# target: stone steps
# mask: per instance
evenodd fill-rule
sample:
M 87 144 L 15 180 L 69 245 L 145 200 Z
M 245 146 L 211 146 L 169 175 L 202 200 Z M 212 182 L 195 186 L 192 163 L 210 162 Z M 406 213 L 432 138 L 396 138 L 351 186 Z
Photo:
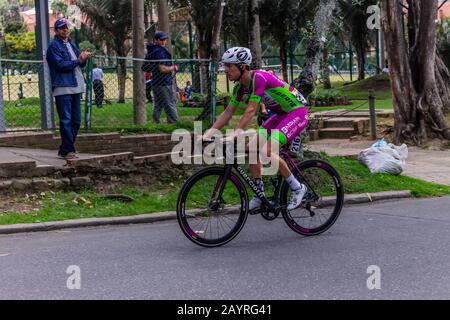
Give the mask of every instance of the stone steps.
M 0 193 L 14 191 L 31 193 L 33 192 L 65 190 L 76 190 L 96 183 L 96 177 L 109 177 L 113 175 L 121 176 L 129 174 L 138 174 L 145 166 L 158 167 L 160 162 L 166 163 L 171 161 L 171 153 L 166 153 L 144 156 L 136 156 L 130 152 L 94 156 L 86 158 L 67 160 L 67 166 L 59 167 L 48 165 L 37 165 L 35 161 L 0 163 Z
M 348 139 L 353 136 L 355 135 L 354 130 L 353 128 L 327 128 L 323 129 L 319 129 L 319 138 L 322 139 Z
M 350 111 L 346 110 L 331 110 L 329 111 L 324 111 L 315 113 L 311 115 L 311 116 L 325 120 L 328 118 L 333 118 L 337 117 L 342 118 L 370 118 L 369 110 Z M 377 117 L 386 118 L 393 118 L 394 114 L 393 110 L 376 110 Z

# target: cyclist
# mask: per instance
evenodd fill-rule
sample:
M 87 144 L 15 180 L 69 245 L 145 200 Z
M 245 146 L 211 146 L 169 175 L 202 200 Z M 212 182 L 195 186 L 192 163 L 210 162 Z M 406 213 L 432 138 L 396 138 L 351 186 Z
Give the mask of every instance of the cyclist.
M 281 80 L 271 73 L 261 70 L 250 70 L 252 56 L 249 48 L 235 47 L 224 52 L 222 59 L 228 79 L 236 83 L 233 92 L 233 97 L 224 112 L 209 130 L 205 131 L 204 138 L 210 138 L 230 121 L 238 106 L 243 102 L 247 105 L 246 110 L 234 132 L 232 138 L 239 136 L 253 119 L 261 102 L 275 114 L 258 129 L 258 136 L 265 136 L 268 142 L 262 149 L 274 164 L 279 164 L 280 172 L 292 189 L 291 198 L 287 210 L 293 210 L 299 207 L 306 191 L 307 187 L 299 182 L 291 172 L 286 162 L 277 154 L 271 152 L 273 143 L 277 143 L 280 147 L 290 143 L 308 126 L 307 109 L 304 105 L 304 98 L 296 89 Z M 264 185 L 262 179 L 262 166 L 259 160 L 257 164 L 249 165 L 255 183 L 261 192 L 264 192 Z M 259 209 L 262 201 L 256 196 L 250 201 L 249 210 Z

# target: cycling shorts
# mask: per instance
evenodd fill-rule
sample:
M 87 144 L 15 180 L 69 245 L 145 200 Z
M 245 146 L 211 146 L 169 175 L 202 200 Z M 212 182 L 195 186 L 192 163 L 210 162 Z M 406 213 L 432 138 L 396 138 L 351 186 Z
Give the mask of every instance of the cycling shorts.
M 305 130 L 308 124 L 308 120 L 307 117 L 308 111 L 306 107 L 301 107 L 296 109 L 295 109 L 284 115 L 277 114 L 273 116 L 263 123 L 258 132 L 258 133 L 263 135 L 267 138 L 277 142 L 281 146 L 287 145 L 291 143 L 297 136 Z

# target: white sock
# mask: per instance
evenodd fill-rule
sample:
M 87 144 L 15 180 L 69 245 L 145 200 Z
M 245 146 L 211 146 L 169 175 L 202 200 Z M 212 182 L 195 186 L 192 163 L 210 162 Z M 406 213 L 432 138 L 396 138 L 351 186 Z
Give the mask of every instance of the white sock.
M 296 191 L 300 189 L 302 189 L 302 185 L 299 182 L 294 176 L 292 173 L 291 176 L 286 179 L 287 183 L 288 183 L 292 190 Z

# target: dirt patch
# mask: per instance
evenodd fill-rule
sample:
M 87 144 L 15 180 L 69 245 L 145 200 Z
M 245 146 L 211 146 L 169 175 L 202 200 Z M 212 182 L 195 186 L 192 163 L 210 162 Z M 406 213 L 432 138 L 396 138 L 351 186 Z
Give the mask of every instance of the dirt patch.
M 12 195 L 2 195 L 0 202 L 0 215 L 14 212 L 15 213 L 27 213 L 40 210 L 42 207 L 42 201 L 39 195 L 28 195 L 24 196 Z

